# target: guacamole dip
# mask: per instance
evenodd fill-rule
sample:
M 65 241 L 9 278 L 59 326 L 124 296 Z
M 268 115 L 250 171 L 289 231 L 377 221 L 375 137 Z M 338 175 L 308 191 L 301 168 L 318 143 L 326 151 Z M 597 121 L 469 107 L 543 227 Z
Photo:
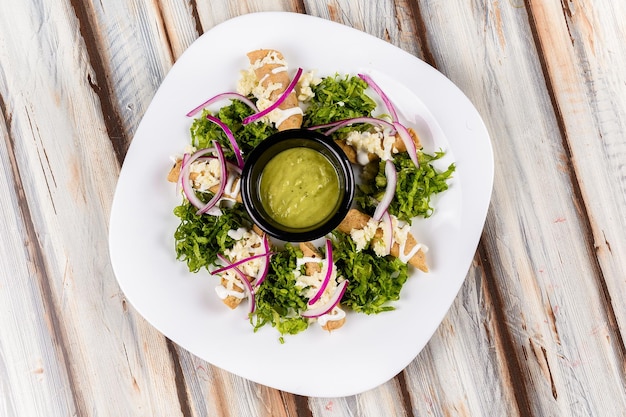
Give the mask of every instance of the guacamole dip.
M 262 205 L 267 213 L 277 222 L 285 226 L 293 228 L 304 228 L 313 226 L 323 221 L 335 211 L 340 197 L 339 182 L 337 173 L 327 158 L 317 151 L 306 147 L 297 147 L 282 151 L 270 160 L 263 169 L 260 182 L 260 193 Z

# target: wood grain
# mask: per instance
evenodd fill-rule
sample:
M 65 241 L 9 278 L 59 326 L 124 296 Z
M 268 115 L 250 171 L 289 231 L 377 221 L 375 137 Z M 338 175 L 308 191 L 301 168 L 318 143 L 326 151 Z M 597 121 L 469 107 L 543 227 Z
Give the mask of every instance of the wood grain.
M 353 0 L 312 1 L 302 0 L 181 2 L 170 0 L 85 2 L 71 0 L 0 2 L 0 232 L 0 416 L 132 415 L 137 416 L 381 416 L 479 416 L 609 416 L 626 414 L 626 306 L 626 164 L 626 71 L 626 4 L 610 0 L 501 0 L 454 2 L 388 0 L 366 3 Z M 477 255 L 453 306 L 427 346 L 399 376 L 367 393 L 345 398 L 306 398 L 264 387 L 216 368 L 164 338 L 129 305 L 117 285 L 108 259 L 107 232 L 111 201 L 121 164 L 142 116 L 167 72 L 188 46 L 203 33 L 230 18 L 255 11 L 292 11 L 329 19 L 365 31 L 425 60 L 451 79 L 469 97 L 483 117 L 493 140 L 496 170 L 492 202 Z

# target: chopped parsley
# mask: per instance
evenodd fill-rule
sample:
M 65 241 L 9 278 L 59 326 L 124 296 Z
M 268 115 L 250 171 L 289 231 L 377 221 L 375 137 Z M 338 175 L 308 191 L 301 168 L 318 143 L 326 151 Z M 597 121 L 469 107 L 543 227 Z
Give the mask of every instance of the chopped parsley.
M 357 252 L 355 243 L 349 235 L 337 231 L 333 233 L 333 257 L 338 270 L 349 282 L 341 303 L 356 312 L 374 314 L 395 309 L 390 303 L 399 299 L 402 288 L 408 277 L 408 266 L 400 260 L 391 256 L 379 257 L 369 247 Z
M 455 170 L 454 163 L 450 164 L 446 170 L 441 173 L 430 163 L 444 157 L 444 152 L 437 152 L 433 155 L 418 151 L 418 158 L 419 166 L 417 168 L 406 153 L 395 154 L 394 163 L 397 173 L 396 193 L 388 209 L 389 213 L 411 224 L 413 217 L 430 217 L 434 210 L 431 204 L 431 197 L 435 194 L 448 190 L 448 181 Z M 378 202 L 384 193 L 387 182 L 385 174 L 385 161 L 380 161 L 377 166 L 377 171 L 369 173 L 363 176 L 363 182 L 359 187 L 360 194 L 355 199 L 359 207 L 369 214 L 373 213 Z
M 251 227 L 251 221 L 242 204 L 235 204 L 232 209 L 224 210 L 222 216 L 202 215 L 196 215 L 197 209 L 185 199 L 182 204 L 174 208 L 174 214 L 180 218 L 180 222 L 174 234 L 177 259 L 186 262 L 190 272 L 197 272 L 201 269 L 214 265 L 217 260 L 217 255 L 234 246 L 235 240 L 228 236 L 228 231 L 242 227 Z

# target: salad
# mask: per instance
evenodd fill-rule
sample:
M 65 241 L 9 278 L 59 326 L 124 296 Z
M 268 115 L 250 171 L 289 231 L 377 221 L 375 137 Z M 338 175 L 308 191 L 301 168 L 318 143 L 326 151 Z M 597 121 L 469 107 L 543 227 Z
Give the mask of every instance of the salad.
M 180 156 L 176 156 L 167 180 L 176 184 L 183 201 L 173 210 L 180 222 L 174 234 L 177 259 L 185 263 L 191 272 L 208 271 L 216 280 L 216 295 L 232 310 L 247 301 L 247 314 L 254 330 L 270 325 L 279 331 L 281 343 L 285 334 L 296 334 L 316 323 L 329 332 L 341 328 L 348 317 L 347 312 L 374 314 L 392 310 L 413 267 L 427 273 L 426 248 L 411 233 L 412 222 L 433 215 L 432 195 L 448 190 L 448 181 L 456 169 L 453 163 L 444 170 L 436 169 L 433 162 L 443 157 L 445 152 L 425 153 L 415 132 L 401 121 L 391 100 L 369 75 L 363 74 L 340 74 L 318 77 L 315 72 L 298 69 L 292 78 L 286 60 L 279 51 L 262 49 L 248 53 L 250 67 L 241 71 L 236 90 L 218 94 L 190 111 L 190 143 Z M 319 130 L 339 145 L 360 175 L 355 204 L 338 228 L 319 241 L 296 244 L 272 240 L 253 224 L 244 208 L 239 191 L 239 181 L 248 153 L 266 138 L 276 132 L 295 128 Z

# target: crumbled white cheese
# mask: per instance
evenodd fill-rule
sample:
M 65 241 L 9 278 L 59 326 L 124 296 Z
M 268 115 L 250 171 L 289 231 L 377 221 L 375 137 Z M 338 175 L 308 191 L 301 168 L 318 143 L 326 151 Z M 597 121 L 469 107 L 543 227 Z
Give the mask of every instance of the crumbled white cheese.
M 215 159 L 195 161 L 190 165 L 190 176 L 192 179 L 192 186 L 199 191 L 203 192 L 208 190 L 212 187 L 220 184 L 221 174 L 221 169 L 219 161 Z
M 363 250 L 369 243 L 373 238 L 379 226 L 379 222 L 375 221 L 372 217 L 370 219 L 363 229 L 353 229 L 349 232 L 352 238 L 356 245 L 356 250 L 359 251 Z
M 411 227 L 408 223 L 398 220 L 397 217 L 392 215 L 390 216 L 392 220 L 393 236 L 393 240 L 400 245 L 405 245 L 408 236 L 410 231 Z
M 253 231 L 237 229 L 236 231 L 230 231 L 228 234 L 236 237 L 241 236 L 232 248 L 225 250 L 224 254 L 232 263 L 260 254 L 265 253 L 265 249 L 261 237 Z M 237 268 L 246 275 L 253 278 L 257 277 L 260 271 L 263 262 L 265 262 L 264 258 L 260 257 L 244 263 Z
M 240 78 L 237 84 L 237 92 L 245 96 L 249 95 L 257 85 L 257 80 L 255 72 L 250 68 L 249 69 L 240 71 Z
M 378 128 L 373 131 L 364 131 L 366 132 L 351 131 L 346 138 L 346 143 L 351 146 L 356 150 L 359 163 L 363 165 L 367 164 L 369 161 L 368 154 L 375 154 L 382 160 L 392 159 L 392 154 L 398 151 L 393 147 L 396 139 L 388 129 L 379 130 Z
M 306 102 L 310 100 L 314 97 L 314 93 L 311 87 L 317 85 L 322 82 L 321 78 L 315 76 L 315 69 L 302 74 L 296 86 L 296 92 L 298 100 L 302 102 Z

